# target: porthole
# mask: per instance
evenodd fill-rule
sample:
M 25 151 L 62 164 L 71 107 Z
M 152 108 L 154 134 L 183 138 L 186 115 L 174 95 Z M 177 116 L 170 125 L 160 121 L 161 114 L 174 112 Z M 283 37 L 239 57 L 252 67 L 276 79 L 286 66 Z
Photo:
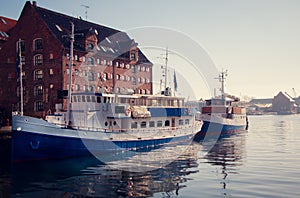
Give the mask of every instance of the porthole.
M 105 125 L 106 126 L 108 126 L 108 122 L 106 120 Z

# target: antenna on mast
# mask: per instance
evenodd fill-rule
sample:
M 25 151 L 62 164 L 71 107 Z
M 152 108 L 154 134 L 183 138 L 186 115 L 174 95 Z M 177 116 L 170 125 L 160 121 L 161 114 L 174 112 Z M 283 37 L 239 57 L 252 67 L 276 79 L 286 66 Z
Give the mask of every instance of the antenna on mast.
M 86 19 L 86 21 L 88 17 L 87 14 L 88 13 L 87 10 L 89 8 L 91 8 L 89 6 L 82 4 L 81 7 L 82 5 L 85 9 L 85 13 Z

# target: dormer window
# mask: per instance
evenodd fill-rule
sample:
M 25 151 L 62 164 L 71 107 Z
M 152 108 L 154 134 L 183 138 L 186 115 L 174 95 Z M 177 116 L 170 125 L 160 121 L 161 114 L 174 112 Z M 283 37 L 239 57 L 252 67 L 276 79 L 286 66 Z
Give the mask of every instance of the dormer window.
M 94 44 L 90 43 L 88 43 L 88 51 L 92 51 L 94 48 Z
M 135 52 L 131 52 L 130 56 L 130 60 L 134 61 L 135 59 L 136 61 L 136 53 Z
M 33 47 L 34 51 L 38 50 L 42 50 L 43 49 L 42 40 L 41 38 L 36 38 L 38 39 L 34 39 L 33 43 Z

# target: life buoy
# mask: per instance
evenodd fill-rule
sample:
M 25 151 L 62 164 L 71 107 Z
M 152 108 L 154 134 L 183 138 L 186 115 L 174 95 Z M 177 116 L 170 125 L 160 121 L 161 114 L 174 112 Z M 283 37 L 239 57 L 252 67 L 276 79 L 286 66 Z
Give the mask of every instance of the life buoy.
M 125 115 L 128 116 L 129 116 L 131 112 L 130 108 L 129 108 L 125 110 Z
M 36 141 L 36 144 L 34 145 L 33 141 L 30 141 L 30 145 L 32 149 L 37 150 L 39 147 L 40 141 Z

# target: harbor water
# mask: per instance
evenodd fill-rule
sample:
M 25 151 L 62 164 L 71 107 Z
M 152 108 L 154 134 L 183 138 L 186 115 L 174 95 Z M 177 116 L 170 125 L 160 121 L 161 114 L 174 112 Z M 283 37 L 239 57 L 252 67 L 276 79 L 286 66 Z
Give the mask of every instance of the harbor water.
M 228 197 L 300 197 L 300 139 L 299 135 L 300 129 L 300 115 L 266 115 L 262 116 L 249 116 L 249 130 L 244 132 L 219 139 L 211 149 L 205 142 L 195 142 L 179 157 L 171 163 L 161 168 L 145 172 L 130 172 L 106 165 L 91 157 L 18 164 L 10 165 L 10 139 L 5 135 L 1 135 L 0 146 L 0 198 L 15 197 L 125 197 Z M 169 149 L 171 155 L 173 150 L 178 148 Z

